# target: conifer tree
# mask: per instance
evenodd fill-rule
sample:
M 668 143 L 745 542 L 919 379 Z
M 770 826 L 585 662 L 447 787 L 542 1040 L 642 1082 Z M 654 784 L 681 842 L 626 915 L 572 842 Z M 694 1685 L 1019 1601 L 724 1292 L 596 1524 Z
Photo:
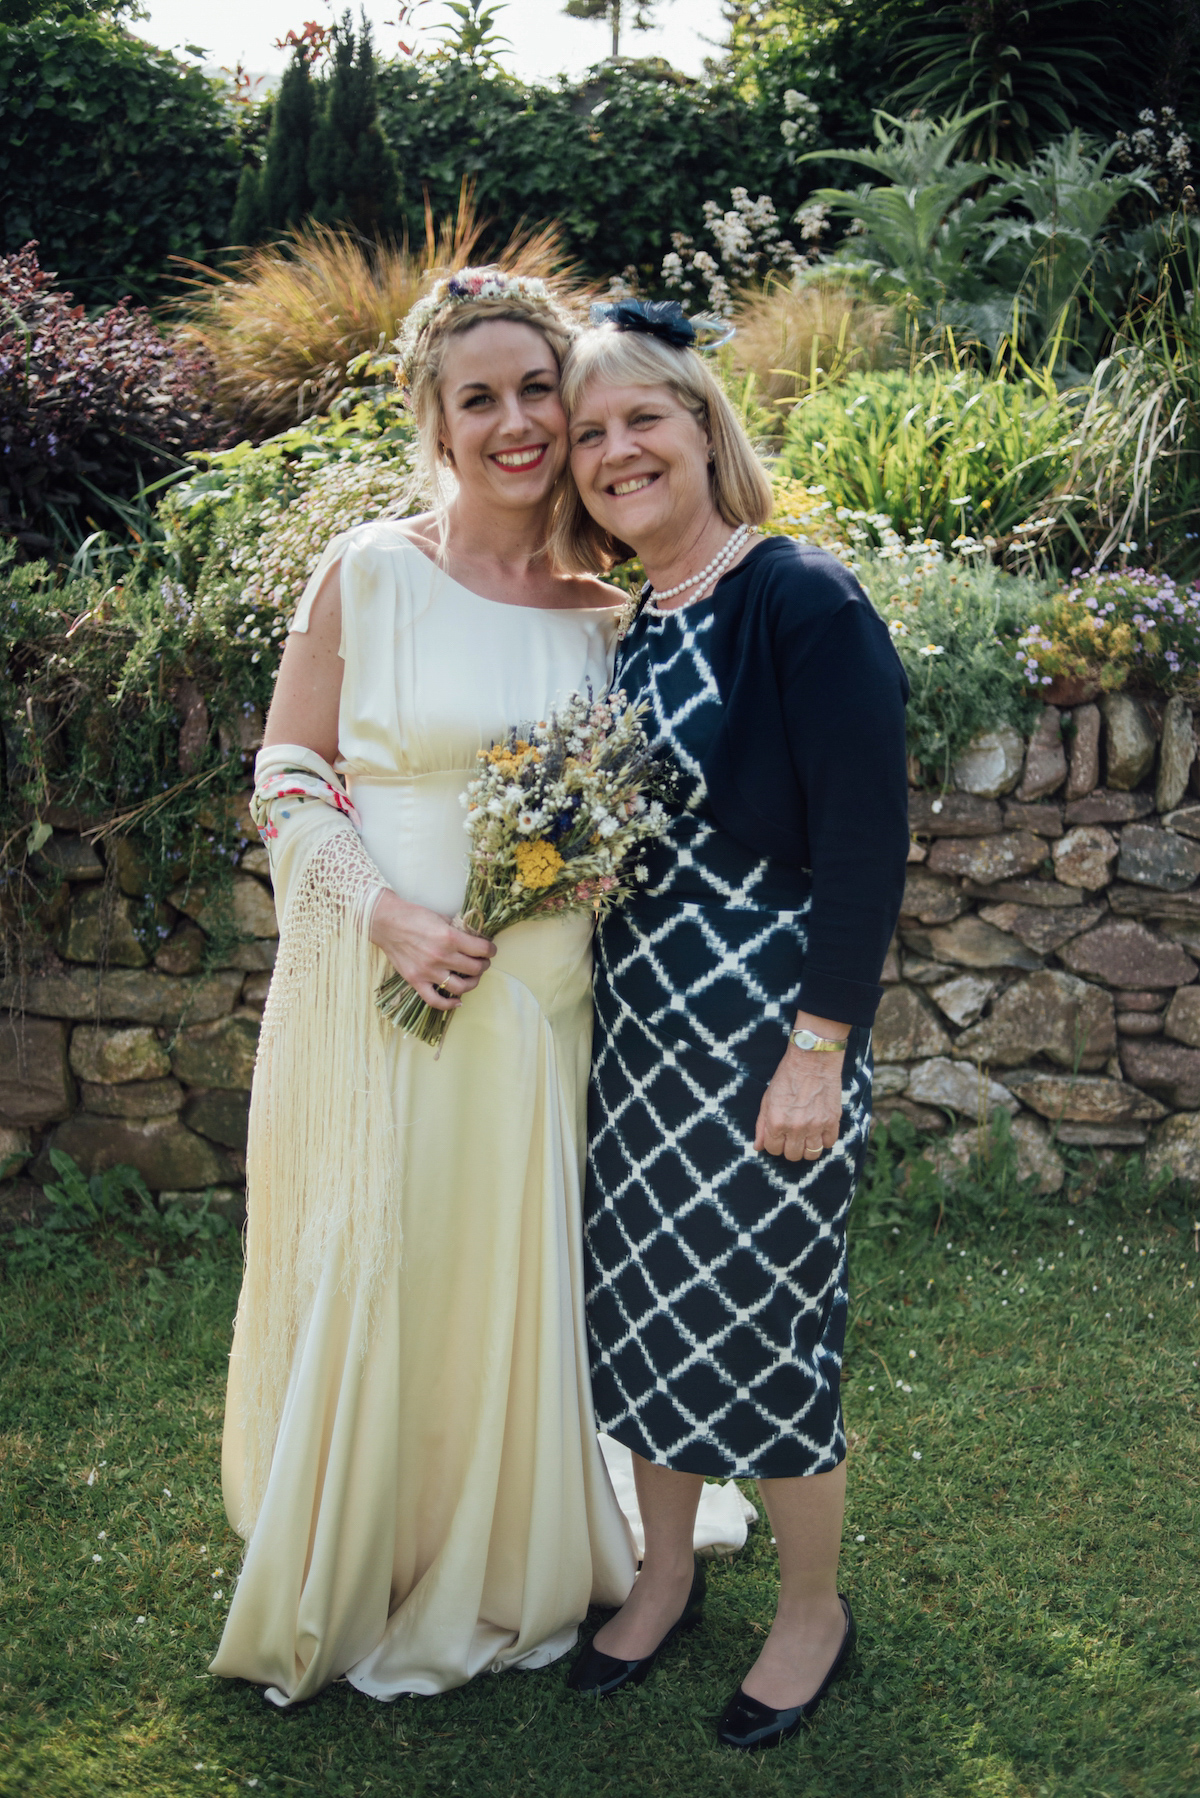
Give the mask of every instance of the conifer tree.
M 399 175 L 395 157 L 383 134 L 378 117 L 374 57 L 369 24 L 364 13 L 356 42 L 348 10 L 337 30 L 332 70 L 325 84 L 307 163 L 313 217 L 326 224 L 347 224 L 366 234 L 391 232 L 396 226 L 399 207 Z
M 282 78 L 274 106 L 261 181 L 260 232 L 285 229 L 300 224 L 312 210 L 313 198 L 308 172 L 316 109 L 308 59 L 304 48 L 298 45 Z M 254 241 L 246 236 L 235 241 Z
M 266 221 L 262 197 L 263 171 L 258 166 L 248 165 L 243 168 L 238 187 L 229 232 L 230 242 L 235 245 L 251 245 L 259 241 L 266 233 Z

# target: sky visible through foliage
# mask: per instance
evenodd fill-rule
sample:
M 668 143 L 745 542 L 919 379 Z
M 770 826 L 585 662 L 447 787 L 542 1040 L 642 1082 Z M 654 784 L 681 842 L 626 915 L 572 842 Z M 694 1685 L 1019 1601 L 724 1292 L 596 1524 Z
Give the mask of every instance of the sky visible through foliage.
M 198 12 L 191 0 L 147 0 L 148 17 L 132 28 L 163 48 L 196 44 L 209 53 L 205 62 L 232 67 L 240 60 L 248 69 L 273 75 L 281 72 L 288 54 L 273 47 L 292 28 L 299 30 L 310 12 L 320 19 L 341 10 L 320 0 L 306 7 L 301 0 L 207 0 Z M 514 48 L 502 56 L 502 63 L 525 80 L 547 80 L 563 70 L 575 76 L 607 54 L 608 26 L 602 22 L 581 21 L 563 16 L 562 0 L 510 0 L 497 23 Z M 660 9 L 660 25 L 646 32 L 629 31 L 622 45 L 623 54 L 663 56 L 683 72 L 699 74 L 705 57 L 724 34 L 721 0 L 667 0 Z M 365 0 L 365 10 L 375 29 L 380 53 L 392 55 L 396 41 L 397 0 Z M 438 27 L 450 16 L 439 0 L 430 0 L 418 13 L 421 41 L 436 45 Z

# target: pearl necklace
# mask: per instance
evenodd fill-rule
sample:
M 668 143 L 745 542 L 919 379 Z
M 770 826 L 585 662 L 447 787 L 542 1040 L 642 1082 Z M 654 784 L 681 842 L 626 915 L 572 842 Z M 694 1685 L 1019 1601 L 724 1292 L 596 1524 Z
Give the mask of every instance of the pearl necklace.
M 708 566 L 698 574 L 668 589 L 656 590 L 651 585 L 650 592 L 653 598 L 653 607 L 656 611 L 660 609 L 661 602 L 691 589 L 704 589 L 711 581 L 715 581 L 735 557 L 750 533 L 752 527 L 747 523 L 741 523 Z M 701 596 L 697 592 L 692 599 Z

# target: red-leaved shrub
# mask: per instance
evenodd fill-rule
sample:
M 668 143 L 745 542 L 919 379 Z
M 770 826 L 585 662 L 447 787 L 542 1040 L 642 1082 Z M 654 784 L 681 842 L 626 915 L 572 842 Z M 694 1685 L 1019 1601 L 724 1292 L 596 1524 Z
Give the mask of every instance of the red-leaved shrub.
M 0 533 L 14 538 L 29 556 L 68 549 L 94 527 L 125 530 L 117 507 L 173 468 L 189 450 L 211 447 L 222 438 L 210 405 L 211 365 L 203 351 L 176 348 L 161 336 L 145 308 L 131 307 L 127 300 L 91 320 L 68 292 L 54 290 L 55 275 L 39 267 L 34 243 L 0 260 Z

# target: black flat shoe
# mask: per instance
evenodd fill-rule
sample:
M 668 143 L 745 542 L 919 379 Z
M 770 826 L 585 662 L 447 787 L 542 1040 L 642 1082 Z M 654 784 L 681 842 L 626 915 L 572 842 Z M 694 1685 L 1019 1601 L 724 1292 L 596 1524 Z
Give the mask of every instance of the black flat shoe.
M 841 1646 L 823 1682 L 811 1699 L 800 1705 L 782 1710 L 775 1710 L 747 1694 L 739 1687 L 723 1715 L 717 1729 L 718 1740 L 724 1745 L 746 1751 L 772 1748 L 796 1734 L 805 1722 L 810 1719 L 831 1686 L 843 1670 L 856 1639 L 856 1627 L 850 1607 L 844 1595 L 838 1594 L 846 1621 L 846 1630 Z
M 568 1677 L 568 1686 L 581 1693 L 600 1698 L 607 1697 L 625 1687 L 642 1683 L 665 1648 L 677 1635 L 701 1623 L 705 1588 L 704 1564 L 697 1559 L 691 1587 L 683 1613 L 650 1654 L 638 1660 L 621 1660 L 605 1654 L 589 1643 L 574 1663 Z

